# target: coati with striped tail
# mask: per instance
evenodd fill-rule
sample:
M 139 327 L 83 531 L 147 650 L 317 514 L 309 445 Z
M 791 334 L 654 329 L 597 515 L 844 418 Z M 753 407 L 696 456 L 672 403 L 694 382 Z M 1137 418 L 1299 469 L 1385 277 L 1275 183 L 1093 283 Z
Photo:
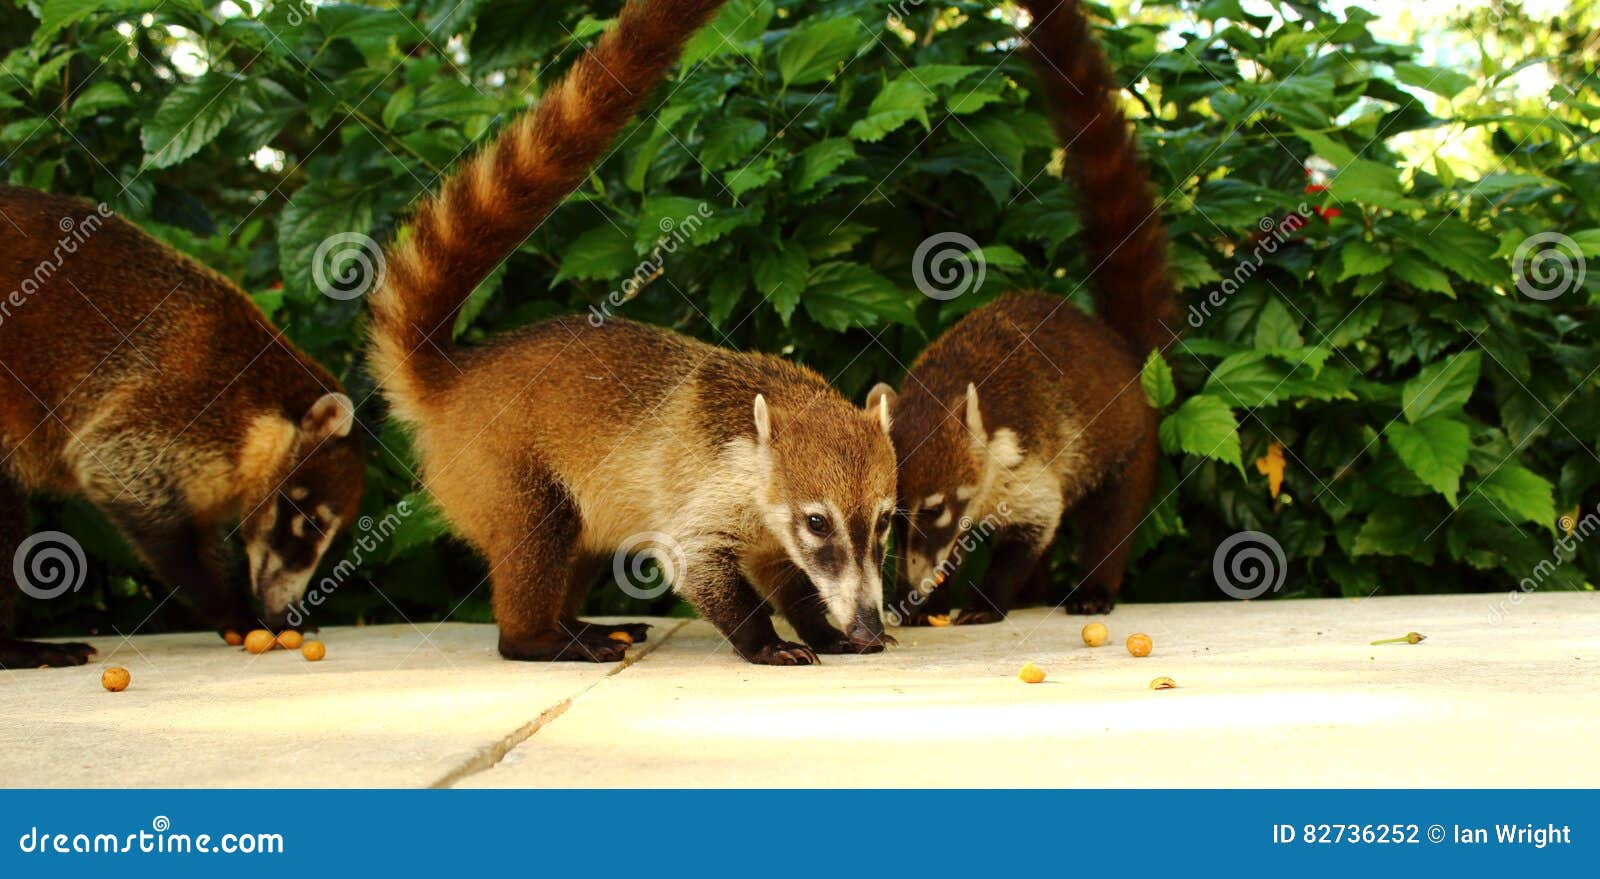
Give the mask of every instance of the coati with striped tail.
M 540 101 L 415 210 L 408 232 L 389 248 L 385 280 L 373 298 L 372 366 L 395 416 L 412 426 L 426 486 L 457 533 L 487 557 L 501 656 L 516 660 L 618 661 L 626 649 L 612 634 L 643 640 L 645 625 L 593 625 L 577 618 L 586 590 L 617 553 L 646 548 L 662 563 L 665 578 L 752 663 L 812 665 L 819 654 L 883 650 L 881 567 L 896 494 L 887 406 L 868 412 L 848 403 L 814 372 L 775 357 L 726 351 L 661 329 L 612 318 L 597 325 L 579 316 L 549 320 L 465 350 L 451 344 L 455 317 L 473 288 L 577 186 L 679 55 L 685 41 L 715 13 L 722 0 L 630 0 L 616 23 Z M 788 643 L 774 630 L 764 598 L 776 604 L 806 643 Z
M 897 400 L 886 384 L 874 389 L 868 401 L 893 400 L 893 438 L 900 459 L 899 493 L 906 533 L 900 568 L 904 594 L 896 612 L 906 624 L 920 624 L 950 608 L 946 579 L 959 565 L 974 528 L 991 532 L 992 564 L 954 622 L 961 624 L 996 622 L 1012 607 L 1020 586 L 1032 578 L 1049 578 L 1047 552 L 1064 514 L 1079 523 L 1083 579 L 1064 604 L 1070 613 L 1104 613 L 1113 608 L 1133 536 L 1151 495 L 1158 467 L 1157 415 L 1146 402 L 1139 380 L 1143 358 L 1172 339 L 1174 289 L 1166 268 L 1166 235 L 1130 125 L 1117 105 L 1118 82 L 1096 43 L 1079 0 L 1021 0 L 1034 19 L 1026 39 L 1058 136 L 1067 148 L 1066 172 L 1077 188 L 1096 315 L 1087 315 L 1059 297 L 1038 292 L 1011 292 L 967 315 L 936 340 L 911 366 Z
M 289 342 L 230 280 L 165 246 L 104 208 L 23 188 L 0 185 L 0 426 L 0 667 L 17 668 L 84 664 L 93 651 L 90 646 L 16 640 L 10 626 L 17 593 L 57 593 L 81 584 L 82 571 L 24 552 L 28 493 L 84 497 L 100 508 L 159 579 L 219 631 L 257 628 L 250 592 L 261 600 L 267 627 L 282 628 L 286 608 L 299 599 L 332 538 L 357 513 L 365 475 L 361 441 L 353 429 L 354 408 L 333 377 Z M 236 525 L 246 551 L 243 557 L 231 550 L 226 537 Z M 70 582 L 26 582 L 35 577 L 67 577 Z

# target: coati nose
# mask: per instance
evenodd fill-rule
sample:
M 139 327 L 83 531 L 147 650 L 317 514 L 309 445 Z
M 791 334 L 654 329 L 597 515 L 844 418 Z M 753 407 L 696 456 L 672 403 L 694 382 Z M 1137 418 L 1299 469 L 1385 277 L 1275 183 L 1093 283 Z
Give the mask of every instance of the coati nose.
M 848 638 L 858 646 L 880 648 L 897 643 L 896 639 L 884 632 L 882 616 L 873 610 L 863 609 L 848 629 Z

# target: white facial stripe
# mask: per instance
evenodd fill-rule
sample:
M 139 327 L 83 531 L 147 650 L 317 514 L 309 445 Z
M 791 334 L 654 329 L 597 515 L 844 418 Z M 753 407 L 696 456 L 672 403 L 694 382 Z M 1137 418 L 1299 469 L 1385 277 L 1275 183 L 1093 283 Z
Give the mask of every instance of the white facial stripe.
M 944 493 L 935 493 L 929 495 L 923 502 L 923 506 L 930 508 L 938 506 L 944 502 L 945 498 Z
M 935 522 L 935 527 L 947 527 L 953 520 L 954 514 L 954 510 L 947 507 Z

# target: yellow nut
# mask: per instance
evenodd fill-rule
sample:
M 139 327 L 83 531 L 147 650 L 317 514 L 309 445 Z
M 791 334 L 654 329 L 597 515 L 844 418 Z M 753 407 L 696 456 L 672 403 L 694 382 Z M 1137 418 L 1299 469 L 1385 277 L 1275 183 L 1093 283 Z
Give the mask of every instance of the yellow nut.
M 251 631 L 245 636 L 243 644 L 246 650 L 253 654 L 261 654 L 273 649 L 276 643 L 276 639 L 271 632 L 261 629 Z
M 1126 646 L 1131 655 L 1138 657 L 1146 657 L 1151 653 L 1153 646 L 1151 639 L 1148 635 L 1141 633 L 1135 633 L 1126 639 Z
M 609 639 L 630 645 L 634 643 L 631 635 L 624 631 L 615 631 L 608 634 Z
M 1042 682 L 1046 679 L 1046 672 L 1030 662 L 1024 665 L 1017 675 L 1024 683 L 1035 684 Z
M 228 630 L 223 633 L 223 638 L 226 644 L 233 646 L 241 646 L 244 640 L 242 635 L 236 631 L 232 630 Z
M 303 645 L 303 636 L 298 631 L 292 630 L 286 630 L 278 634 L 276 641 L 279 647 L 292 650 L 298 649 Z
M 322 660 L 326 654 L 326 650 L 325 645 L 317 641 L 305 641 L 301 649 L 303 655 L 306 660 L 314 662 Z
M 1176 688 L 1177 684 L 1171 677 L 1161 676 L 1152 680 L 1148 687 L 1153 690 L 1160 690 Z
M 1093 622 L 1084 626 L 1081 633 L 1083 642 L 1090 647 L 1099 647 L 1108 642 L 1108 629 L 1103 623 Z
M 951 625 L 950 615 L 946 614 L 940 615 L 932 615 L 927 618 L 928 625 L 934 627 L 945 627 Z
M 125 690 L 131 682 L 131 674 L 123 667 L 111 667 L 104 670 L 102 677 L 102 684 L 105 689 L 112 692 L 119 692 Z

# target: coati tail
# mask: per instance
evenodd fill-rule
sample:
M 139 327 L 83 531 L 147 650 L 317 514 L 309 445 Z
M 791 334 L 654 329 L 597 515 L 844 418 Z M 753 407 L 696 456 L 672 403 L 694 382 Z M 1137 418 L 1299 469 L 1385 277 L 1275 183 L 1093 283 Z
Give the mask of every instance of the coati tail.
M 373 369 L 393 402 L 410 409 L 427 385 L 445 382 L 455 372 L 448 359 L 456 316 L 474 288 L 542 222 L 580 183 L 679 56 L 686 41 L 715 14 L 725 0 L 629 0 L 618 21 L 531 110 L 507 126 L 496 139 L 445 181 L 439 192 L 419 203 L 407 229 L 387 250 L 384 281 L 371 298 L 373 317 Z
M 1134 134 L 1117 101 L 1120 87 L 1092 32 L 1080 0 L 1019 0 L 1034 20 L 1027 34 L 1034 68 L 1041 82 L 1056 132 L 1068 151 L 1067 174 L 1078 190 L 1086 249 L 1092 271 L 1091 288 L 1098 315 L 1143 356 L 1151 348 L 1163 348 L 1176 338 L 1175 293 L 1168 269 L 1166 232 Z

